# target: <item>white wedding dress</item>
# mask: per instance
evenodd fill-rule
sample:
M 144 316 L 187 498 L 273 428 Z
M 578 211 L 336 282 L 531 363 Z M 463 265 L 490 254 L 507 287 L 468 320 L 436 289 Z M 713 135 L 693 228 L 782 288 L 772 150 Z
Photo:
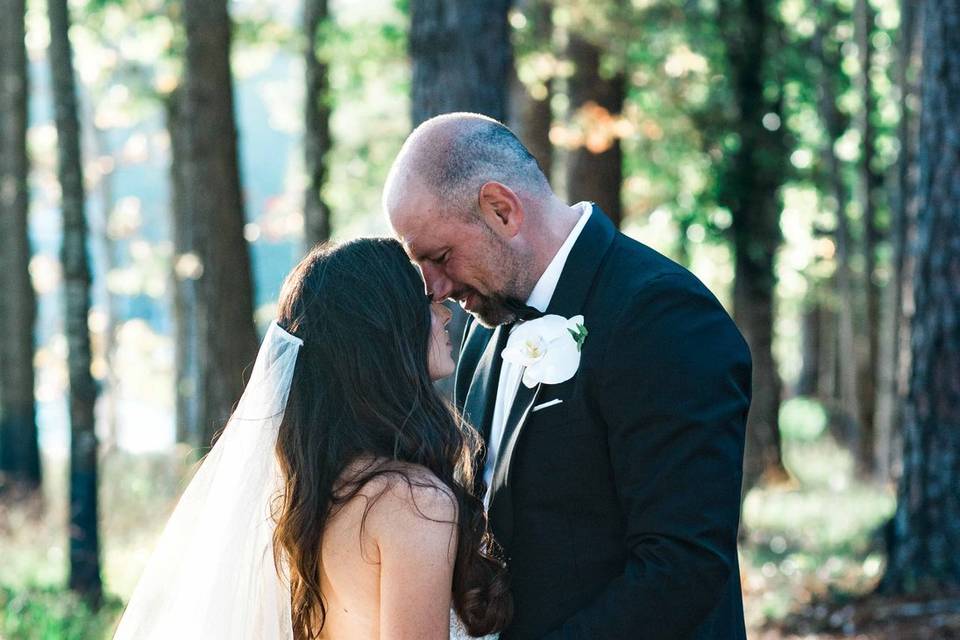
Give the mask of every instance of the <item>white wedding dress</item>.
M 293 640 L 289 582 L 285 566 L 277 567 L 272 553 L 274 524 L 269 504 L 283 485 L 274 452 L 278 430 L 286 405 L 301 341 L 272 322 L 263 340 L 249 380 L 237 406 L 221 436 L 189 483 L 165 528 L 118 625 L 113 640 Z M 472 639 L 451 610 L 450 638 L 454 640 Z
M 453 609 L 451 607 L 450 628 L 450 640 L 477 640 L 477 637 L 469 635 Z M 484 636 L 479 640 L 496 640 L 499 638 L 499 634 L 494 634 L 490 635 Z

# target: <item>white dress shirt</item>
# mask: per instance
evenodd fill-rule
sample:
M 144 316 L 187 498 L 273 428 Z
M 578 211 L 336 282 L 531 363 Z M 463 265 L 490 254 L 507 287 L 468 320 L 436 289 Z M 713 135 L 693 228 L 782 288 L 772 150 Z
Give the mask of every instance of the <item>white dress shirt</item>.
M 488 488 L 485 498 L 485 504 L 489 507 L 490 489 L 507 418 L 522 379 L 523 367 L 513 363 L 503 362 L 500 372 L 489 441 L 487 445 L 487 456 L 484 471 L 484 479 Z M 549 305 L 570 252 L 583 229 L 592 211 L 592 204 L 582 201 L 576 205 L 581 211 L 580 218 L 538 281 L 526 302 L 528 306 L 535 308 L 541 312 L 545 312 Z

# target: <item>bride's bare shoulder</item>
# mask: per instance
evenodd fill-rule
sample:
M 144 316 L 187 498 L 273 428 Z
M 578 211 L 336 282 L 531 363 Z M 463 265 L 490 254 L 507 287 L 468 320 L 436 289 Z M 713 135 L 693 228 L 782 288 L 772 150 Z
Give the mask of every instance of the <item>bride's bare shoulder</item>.
M 354 494 L 350 502 L 357 506 L 363 505 L 365 532 L 384 546 L 404 546 L 416 543 L 431 544 L 436 539 L 454 537 L 457 519 L 457 500 L 452 490 L 427 468 L 419 465 L 383 459 L 364 458 L 352 463 L 344 470 L 337 491 Z

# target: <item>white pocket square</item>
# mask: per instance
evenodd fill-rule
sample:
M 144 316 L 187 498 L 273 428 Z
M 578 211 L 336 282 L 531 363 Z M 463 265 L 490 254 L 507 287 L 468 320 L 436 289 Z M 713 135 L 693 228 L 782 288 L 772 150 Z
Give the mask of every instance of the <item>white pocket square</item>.
M 532 408 L 531 412 L 536 412 L 543 409 L 562 403 L 564 401 L 561 399 L 555 399 L 550 401 L 537 405 Z

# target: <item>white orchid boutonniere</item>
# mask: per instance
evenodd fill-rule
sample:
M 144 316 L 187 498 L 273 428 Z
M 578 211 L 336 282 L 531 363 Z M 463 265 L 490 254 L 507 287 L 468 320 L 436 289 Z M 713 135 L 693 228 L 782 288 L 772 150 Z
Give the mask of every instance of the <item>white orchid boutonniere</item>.
M 579 368 L 582 346 L 588 334 L 582 314 L 568 319 L 558 315 L 547 315 L 537 319 L 522 323 L 513 330 L 501 355 L 504 361 L 524 367 L 522 382 L 526 387 L 532 388 L 539 384 L 558 384 L 571 379 Z

